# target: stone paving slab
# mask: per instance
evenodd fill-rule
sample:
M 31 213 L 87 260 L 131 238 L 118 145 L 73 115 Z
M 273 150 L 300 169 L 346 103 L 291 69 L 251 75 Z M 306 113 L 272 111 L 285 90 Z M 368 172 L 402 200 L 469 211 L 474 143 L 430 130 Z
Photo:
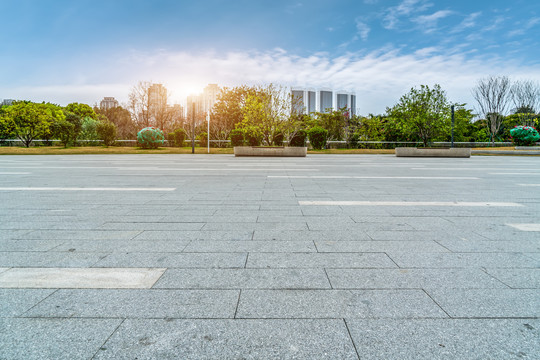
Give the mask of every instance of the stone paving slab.
M 423 290 L 243 290 L 240 297 L 237 314 L 237 318 L 422 318 L 449 317 Z
M 540 269 L 486 269 L 486 272 L 512 288 L 533 289 L 540 289 Z
M 74 318 L 234 318 L 239 294 L 239 290 L 168 290 L 164 289 L 156 290 L 115 290 L 103 289 L 95 290 L 87 289 L 73 290 L 61 289 L 56 292 L 24 314 L 25 317 Z
M 384 253 L 250 253 L 246 266 L 248 268 L 397 268 L 396 264 Z
M 454 252 L 478 252 L 482 253 L 489 252 L 498 252 L 505 253 L 518 252 L 523 253 L 540 252 L 540 242 L 536 239 L 510 239 L 505 241 L 485 240 L 477 240 L 459 239 L 457 240 L 443 240 L 437 241 L 439 244 Z
M 497 320 L 489 319 L 421 319 L 399 320 L 390 319 L 378 320 L 346 319 L 347 324 L 356 347 L 362 359 L 396 359 L 405 360 L 466 359 L 534 359 L 540 357 L 540 347 L 538 341 L 540 337 L 540 321 L 528 319 Z
M 433 299 L 452 317 L 471 318 L 509 318 L 513 317 L 534 318 L 540 317 L 540 289 L 530 290 L 526 289 L 437 289 L 432 288 L 426 290 Z
M 402 252 L 398 253 L 388 252 L 388 254 L 399 267 L 408 268 L 459 268 L 472 267 L 476 268 L 480 267 L 503 268 L 534 268 L 539 266 L 539 262 L 535 261 L 521 253 L 414 253 Z
M 315 244 L 319 252 L 342 252 L 344 253 L 387 252 L 450 252 L 450 250 L 434 241 L 386 241 L 382 240 L 376 241 L 360 241 L 315 241 Z
M 247 254 L 243 253 L 153 253 L 112 253 L 100 261 L 93 264 L 96 267 L 143 267 L 176 268 L 243 268 L 246 262 Z
M 96 354 L 96 359 L 172 359 L 180 357 L 188 359 L 317 359 L 359 359 L 342 319 L 319 320 L 159 320 L 127 319 L 103 346 L 103 350 Z
M 0 252 L 0 266 L 5 267 L 89 267 L 95 264 L 102 259 L 106 257 L 109 253 L 99 253 L 89 252 L 85 253 L 65 252 L 47 252 L 10 251 L 6 252 Z
M 479 289 L 508 288 L 508 286 L 494 277 L 479 269 L 326 269 L 331 284 L 334 289 L 435 289 L 443 288 L 448 289 Z
M 19 316 L 53 293 L 56 290 L 48 289 L 10 289 L 0 288 L 0 317 L 12 317 Z
M 200 240 L 192 241 L 185 247 L 184 252 L 191 252 L 244 252 L 255 253 L 259 252 L 270 253 L 282 252 L 286 253 L 297 252 L 316 252 L 317 250 L 313 241 L 306 240 L 302 241 L 277 241 L 273 240 L 261 241 L 222 241 Z
M 154 286 L 154 288 L 159 288 L 180 289 L 184 288 L 191 289 L 331 289 L 326 273 L 323 269 L 170 269 L 164 274 Z
M 76 252 L 125 252 L 170 252 L 168 253 L 182 252 L 191 241 L 192 240 L 182 240 L 178 239 L 173 241 L 151 240 L 141 240 L 137 241 L 131 240 L 118 240 L 114 241 L 108 240 L 84 241 L 85 240 L 61 241 L 54 249 L 55 252 L 65 251 Z
M 46 360 L 51 359 L 65 360 L 86 359 L 92 358 L 123 321 L 122 319 L 38 319 L 13 318 L 9 319 L 0 319 L 0 342 L 1 346 L 0 357 L 4 359 Z

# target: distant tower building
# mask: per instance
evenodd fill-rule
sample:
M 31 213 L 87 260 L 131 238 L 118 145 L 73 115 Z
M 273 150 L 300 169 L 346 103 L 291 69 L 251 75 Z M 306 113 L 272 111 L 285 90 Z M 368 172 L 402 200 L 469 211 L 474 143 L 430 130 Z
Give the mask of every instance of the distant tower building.
M 152 84 L 148 89 L 148 110 L 151 114 L 165 108 L 167 104 L 167 89 L 161 84 Z
M 0 106 L 8 106 L 12 105 L 15 100 L 13 99 L 4 99 L 0 104 Z
M 218 93 L 219 95 L 220 90 L 217 84 L 208 84 L 205 88 L 202 97 L 203 106 L 202 110 L 205 114 L 206 113 L 210 112 L 214 105 L 217 101 Z
M 118 107 L 119 106 L 119 102 L 113 97 L 104 97 L 102 101 L 100 103 L 100 109 L 102 110 L 106 110 Z
M 356 95 L 353 93 L 345 91 L 334 91 L 327 89 L 318 91 L 312 90 L 308 90 L 297 88 L 291 89 L 291 94 L 293 98 L 293 105 L 292 112 L 299 113 L 326 112 L 346 108 L 349 112 L 350 116 L 356 115 Z

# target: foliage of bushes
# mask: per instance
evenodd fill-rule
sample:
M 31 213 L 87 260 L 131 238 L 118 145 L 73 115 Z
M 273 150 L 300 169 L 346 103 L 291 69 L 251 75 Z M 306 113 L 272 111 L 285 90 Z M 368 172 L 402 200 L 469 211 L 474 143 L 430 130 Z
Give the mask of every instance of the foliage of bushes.
M 147 127 L 140 130 L 137 134 L 137 141 L 140 146 L 145 149 L 154 149 L 159 147 L 159 145 L 163 145 L 164 141 L 164 136 L 162 130 L 154 127 Z
M 244 133 L 242 130 L 238 129 L 235 129 L 230 132 L 230 136 L 229 137 L 231 142 L 231 146 L 233 147 L 238 146 L 243 146 L 244 144 Z
M 296 132 L 291 138 L 289 142 L 289 146 L 294 147 L 305 147 L 306 145 L 307 132 L 304 129 L 300 129 L 296 131 Z
M 324 149 L 326 146 L 328 135 L 328 130 L 325 129 L 319 126 L 315 126 L 308 131 L 308 136 L 310 143 L 314 149 L 319 150 Z
M 516 126 L 514 129 L 510 130 L 510 134 L 515 144 L 519 146 L 530 146 L 535 145 L 536 142 L 540 140 L 540 135 L 537 130 L 533 127 L 529 126 Z
M 172 143 L 177 147 L 183 147 L 184 143 L 185 140 L 187 136 L 186 132 L 183 128 L 179 128 L 175 130 L 173 131 L 175 132 L 169 133 L 169 135 L 168 140 Z
M 102 140 L 104 145 L 108 147 L 114 145 L 117 135 L 117 128 L 113 122 L 107 121 L 99 121 L 96 126 L 96 132 L 99 139 Z

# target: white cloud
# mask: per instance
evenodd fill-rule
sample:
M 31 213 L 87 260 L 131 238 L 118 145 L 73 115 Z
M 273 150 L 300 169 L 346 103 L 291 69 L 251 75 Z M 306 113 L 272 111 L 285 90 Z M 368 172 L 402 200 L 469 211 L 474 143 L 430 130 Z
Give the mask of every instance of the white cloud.
M 299 56 L 280 49 L 263 52 L 232 52 L 221 54 L 211 52 L 197 54 L 182 52 L 161 51 L 155 54 L 135 52 L 109 65 L 105 71 L 100 64 L 86 64 L 83 70 L 88 76 L 86 82 L 81 84 L 71 83 L 58 84 L 54 86 L 29 86 L 21 87 L 0 85 L 0 94 L 10 98 L 55 102 L 63 105 L 74 101 L 92 104 L 99 102 L 103 96 L 113 96 L 125 102 L 131 87 L 142 79 L 162 83 L 170 90 L 172 101 L 183 102 L 188 94 L 201 91 L 207 83 L 217 83 L 221 86 L 234 86 L 244 84 L 278 83 L 286 86 L 290 85 L 351 90 L 357 92 L 359 112 L 363 114 L 384 112 L 385 108 L 392 105 L 412 87 L 422 84 L 432 85 L 438 83 L 447 91 L 450 99 L 457 102 L 463 102 L 475 106 L 469 91 L 479 78 L 492 74 L 499 74 L 540 81 L 540 69 L 536 66 L 525 67 L 513 62 L 499 59 L 469 58 L 462 54 L 440 55 L 435 47 L 418 50 L 415 54 L 403 54 L 397 49 L 379 50 L 363 56 L 351 54 L 335 57 L 325 53 L 317 53 L 307 56 Z M 71 72 L 66 69 L 64 79 L 73 79 Z
M 406 17 L 411 15 L 415 13 L 424 11 L 433 5 L 424 1 L 426 0 L 404 0 L 398 5 L 387 9 L 383 18 L 383 26 L 387 29 L 396 29 L 401 17 Z
M 371 30 L 369 26 L 364 22 L 359 19 L 356 19 L 355 22 L 356 22 L 356 26 L 357 32 L 361 39 L 365 41 L 366 40 L 367 40 L 370 30 Z
M 466 29 L 474 27 L 476 24 L 476 19 L 483 13 L 479 12 L 475 12 L 475 13 L 470 14 L 458 25 L 450 32 L 453 33 L 457 33 L 465 30 Z
M 416 23 L 421 27 L 424 32 L 430 32 L 434 31 L 437 26 L 439 20 L 444 18 L 453 14 L 453 11 L 447 10 L 441 10 L 429 15 L 421 15 L 411 20 Z

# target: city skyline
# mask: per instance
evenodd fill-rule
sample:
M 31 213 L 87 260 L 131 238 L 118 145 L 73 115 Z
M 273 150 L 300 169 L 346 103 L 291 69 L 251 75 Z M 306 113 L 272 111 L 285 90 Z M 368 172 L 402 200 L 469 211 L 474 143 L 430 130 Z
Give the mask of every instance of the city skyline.
M 1 11 L 8 15 L 0 26 L 0 42 L 4 50 L 0 62 L 0 98 L 52 102 L 64 105 L 71 102 L 97 103 L 105 96 L 113 96 L 121 103 L 125 103 L 130 90 L 139 81 L 162 83 L 169 89 L 172 103 L 183 103 L 188 95 L 203 92 L 206 84 L 217 83 L 222 87 L 275 83 L 293 87 L 343 89 L 356 93 L 359 114 L 382 113 L 412 87 L 439 83 L 452 101 L 468 103 L 469 108 L 475 107 L 470 91 L 478 79 L 490 75 L 507 75 L 514 79 L 540 80 L 540 44 L 537 35 L 540 31 L 540 7 L 529 1 L 519 0 L 509 4 L 500 0 L 486 2 L 407 0 L 393 1 L 375 0 L 353 1 L 275 1 L 270 4 L 242 1 L 231 4 L 216 0 L 195 3 L 166 1 L 150 3 L 142 1 L 125 2 L 83 1 L 73 4 L 67 0 L 46 4 L 31 0 L 1 4 Z

